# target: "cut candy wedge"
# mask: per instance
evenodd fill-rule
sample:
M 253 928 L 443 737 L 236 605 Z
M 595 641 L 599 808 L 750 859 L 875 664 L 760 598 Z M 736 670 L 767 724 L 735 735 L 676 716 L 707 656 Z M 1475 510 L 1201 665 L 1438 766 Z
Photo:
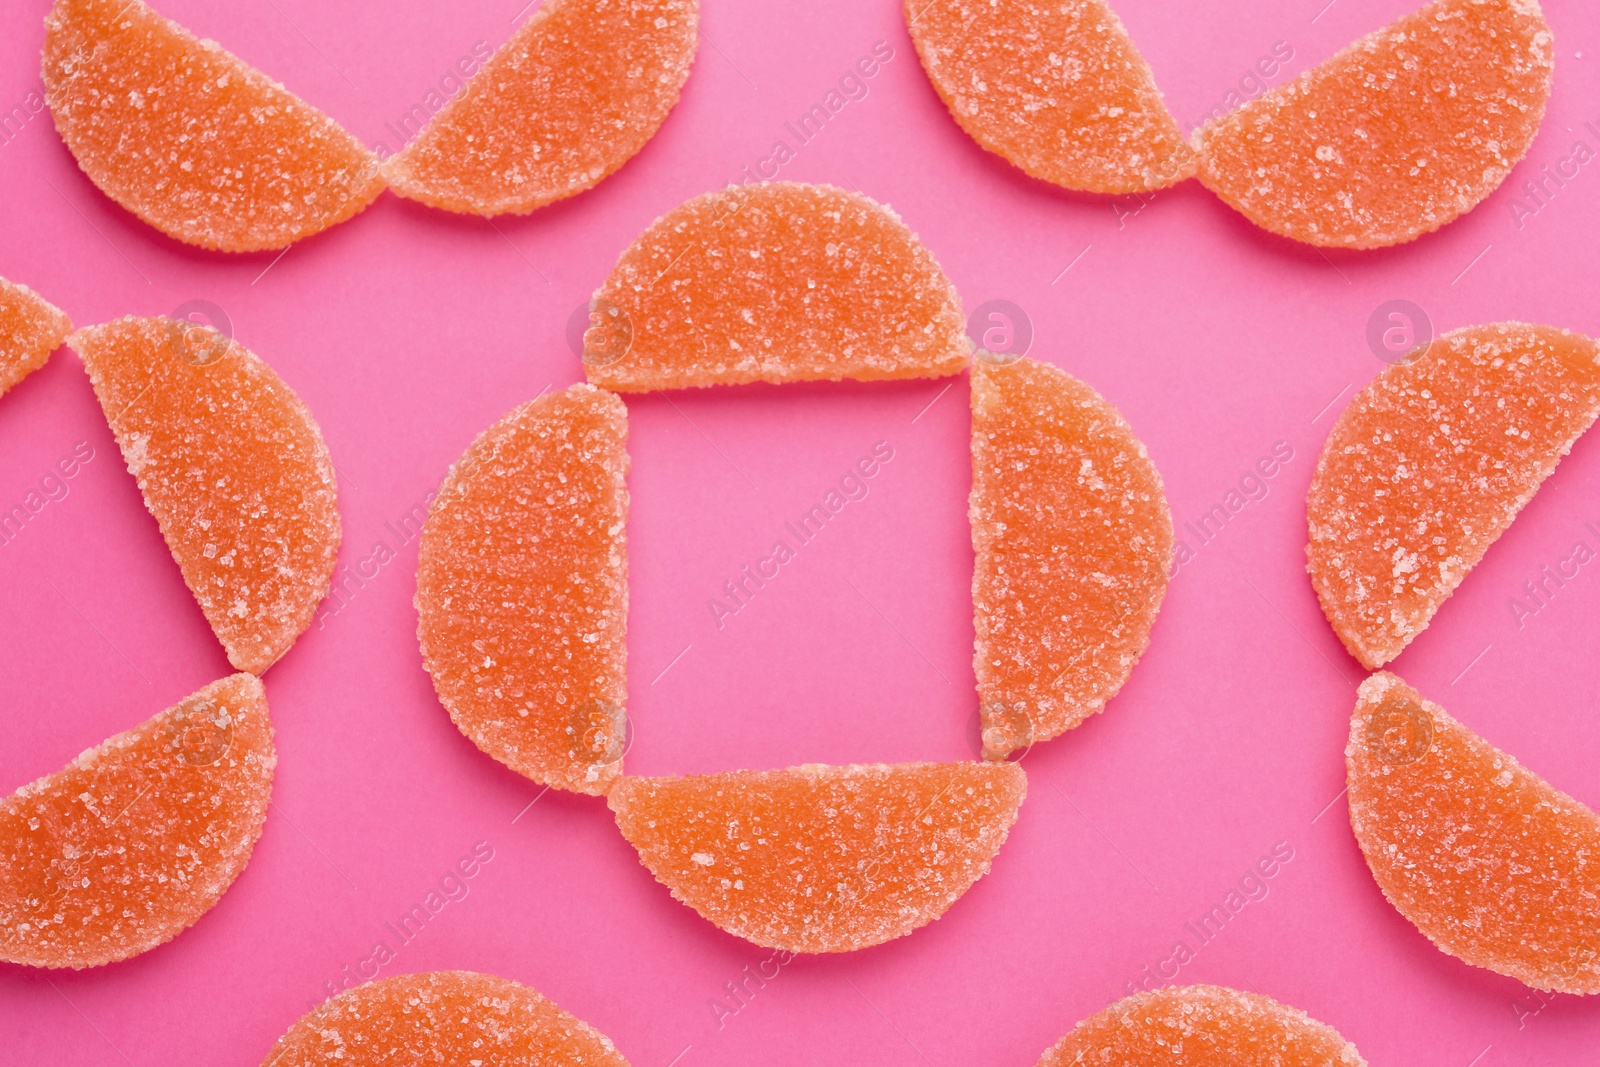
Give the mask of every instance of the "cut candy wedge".
M 184 578 L 235 668 L 259 675 L 280 658 L 310 623 L 316 606 L 327 593 L 340 539 L 334 468 L 320 432 L 306 406 L 263 361 L 220 332 L 187 321 L 128 317 L 78 331 L 68 341 L 82 358 L 107 421 Z
M 1161 188 L 1193 175 L 1194 154 L 1157 90 L 1150 68 L 1105 0 L 904 0 L 908 28 L 932 84 L 959 125 L 983 147 L 1003 157 L 1032 176 L 1071 190 L 1123 194 Z
M 1535 0 L 1439 0 L 1356 42 L 1331 59 L 1196 131 L 1200 181 L 1261 228 L 1311 245 L 1374 248 L 1399 244 L 1439 228 L 1470 210 L 1496 189 L 1527 151 L 1542 119 L 1552 80 L 1553 38 Z
M 421 539 L 416 598 L 422 654 L 440 699 L 461 731 L 490 756 L 535 781 L 583 793 L 602 794 L 621 770 L 626 724 L 626 410 L 614 394 L 580 383 L 561 393 L 531 401 L 513 411 L 479 437 L 452 468 L 433 503 Z
M 530 988 L 507 979 L 469 971 L 438 971 L 385 978 L 344 991 L 300 1018 L 277 1041 L 261 1067 L 322 1067 L 333 1062 L 345 1067 L 390 1067 L 432 1065 L 499 1067 L 628 1067 L 609 1039 Z
M 1100 710 L 1121 687 L 1145 649 L 1167 585 L 1174 544 L 1173 528 L 1159 473 L 1119 412 L 1089 387 L 1052 366 L 1024 358 L 1012 362 L 980 352 L 971 377 L 973 484 L 969 511 L 976 557 L 973 583 L 976 635 L 975 664 L 986 758 L 994 759 L 1065 732 Z
M 1138 993 L 1115 1003 L 1081 1023 L 1038 1061 L 1037 1067 L 1071 1067 L 1090 1064 L 1123 1067 L 1366 1067 L 1355 1047 L 1332 1028 L 1299 1011 L 1264 996 L 1216 986 L 1188 986 Z
M 753 382 L 938 377 L 957 373 L 966 366 L 969 349 L 958 295 L 934 259 L 894 213 L 865 197 L 830 187 L 781 182 L 735 186 L 688 201 L 656 221 L 624 253 L 591 303 L 591 326 L 585 335 L 584 359 L 591 382 L 619 391 L 642 391 Z
M 383 190 L 376 158 L 331 119 L 211 41 L 202 41 L 137 0 L 58 0 L 46 19 L 43 72 L 47 100 L 59 132 L 86 175 L 109 197 L 165 234 L 203 248 L 234 252 L 281 248 L 357 214 Z
M 1600 994 L 1600 815 L 1560 791 L 1470 731 L 1394 675 L 1382 671 L 1361 684 L 1346 750 L 1351 825 L 1375 879 L 1387 900 L 1441 950 L 1472 965 L 1510 976 L 1536 989 L 1579 994 Z
M 0 396 L 4 394 L 24 378 L 43 365 L 54 350 L 60 346 L 72 331 L 72 324 L 64 313 L 45 301 L 26 286 L 0 278 Z
M 967 763 L 833 766 L 811 765 L 771 772 L 744 771 L 683 777 L 622 778 L 608 797 L 623 835 L 639 850 L 643 862 L 677 899 L 726 931 L 760 945 L 798 953 L 849 952 L 900 937 L 940 917 L 988 868 L 1006 837 L 1027 789 L 1019 764 Z
M 0 959 L 36 967 L 85 968 L 126 959 L 173 939 L 214 906 L 248 862 L 267 813 L 276 758 L 263 687 L 252 675 L 238 674 L 206 686 L 172 708 L 86 752 L 61 771 L 36 780 L 0 802 Z
M 1380 373 L 1341 414 L 1319 459 L 1308 494 L 1309 572 L 1325 613 L 1349 652 L 1370 669 L 1391 661 L 1419 633 L 1600 413 L 1600 344 L 1569 331 L 1515 322 L 1453 330 Z
M 696 0 L 547 0 L 511 37 L 400 153 L 383 165 L 392 188 L 399 195 L 453 211 L 487 216 L 528 212 L 594 186 L 622 166 L 650 140 L 675 104 L 688 75 L 698 44 Z

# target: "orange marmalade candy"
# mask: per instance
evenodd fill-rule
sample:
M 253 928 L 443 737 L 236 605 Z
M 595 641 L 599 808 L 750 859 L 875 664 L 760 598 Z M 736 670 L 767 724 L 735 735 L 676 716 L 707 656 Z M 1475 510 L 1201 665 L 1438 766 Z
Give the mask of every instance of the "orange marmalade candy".
M 1439 0 L 1353 43 L 1334 57 L 1195 132 L 1200 181 L 1261 228 L 1312 245 L 1375 248 L 1402 243 L 1438 229 L 1470 210 L 1496 189 L 1528 149 L 1538 129 L 1551 87 L 1554 40 L 1535 0 Z
M 27 785 L 0 801 L 0 959 L 29 966 L 82 969 L 129 958 L 173 939 L 214 906 L 248 862 L 267 813 L 276 759 L 264 690 L 255 676 L 239 674 L 214 682 L 142 724 L 87 751 L 62 770 Z
M 340 540 L 334 469 L 319 429 L 305 405 L 263 361 L 221 333 L 186 321 L 127 317 L 78 331 L 68 341 L 81 356 L 107 421 L 187 584 L 235 667 L 258 675 L 277 661 L 306 629 L 328 588 Z
M 1501 323 L 1452 331 L 1386 369 L 1362 391 L 1339 417 L 1318 461 L 1308 495 L 1308 569 L 1325 614 L 1347 648 L 1366 667 L 1375 668 L 1393 659 L 1419 632 L 1520 511 L 1578 437 L 1600 414 L 1600 344 L 1569 331 L 1517 323 Z
M 26 286 L 0 278 L 0 396 L 4 394 L 24 378 L 43 365 L 54 350 L 61 345 L 72 330 L 72 324 L 65 314 L 41 298 Z
M 1159 473 L 1119 412 L 1089 387 L 1052 366 L 1024 358 L 1012 362 L 980 352 L 971 375 L 973 483 L 969 512 L 976 558 L 973 585 L 976 637 L 975 659 L 985 756 L 992 760 L 1064 732 L 1100 710 L 1121 687 L 1145 649 L 1167 585 L 1175 536 Z
M 1037 1067 L 1065 1067 L 1094 1064 L 1122 1067 L 1366 1067 L 1361 1055 L 1337 1031 L 1300 1011 L 1263 996 L 1216 986 L 1188 986 L 1137 993 L 1115 1003 L 1081 1023 L 1039 1059 Z
M 677 899 L 726 931 L 765 947 L 808 953 L 854 951 L 902 936 L 938 918 L 986 872 L 1006 837 L 1026 791 L 1026 778 L 1019 764 L 966 762 L 841 766 L 807 765 L 780 771 L 744 771 L 680 777 L 620 778 L 608 796 L 622 834 L 639 850 L 643 862 Z
M 383 167 L 396 194 L 455 212 L 482 214 L 525 213 L 590 188 L 621 167 L 648 143 L 677 101 L 697 49 L 697 0 L 547 0 L 419 134 Z
M 584 359 L 591 382 L 623 392 L 767 381 L 777 383 L 810 380 L 875 380 L 953 375 L 966 366 L 969 348 L 958 295 L 934 259 L 896 215 L 868 198 L 832 187 L 780 182 L 734 186 L 690 200 L 658 219 L 625 251 L 591 303 L 591 326 L 585 335 Z
M 1467 729 L 1396 676 L 1382 671 L 1360 685 L 1346 752 L 1351 826 L 1379 887 L 1393 906 L 1445 953 L 1542 990 L 1582 994 L 1600 993 L 1600 815 L 1557 789 Z
M 459 729 L 486 753 L 534 781 L 589 794 L 603 793 L 621 770 L 625 737 L 627 573 L 625 545 L 627 411 L 616 396 L 584 383 L 518 407 L 481 435 L 452 467 L 432 505 L 422 533 L 416 595 L 422 653 L 437 693 Z
M 375 157 L 331 119 L 211 41 L 198 40 L 184 28 L 154 13 L 140 0 L 57 0 L 46 20 L 43 77 L 56 127 L 84 172 L 107 196 L 169 236 L 204 248 L 233 252 L 280 248 L 351 217 L 373 201 L 384 188 Z
M 606 1037 L 528 987 L 507 979 L 469 971 L 441 971 L 402 975 L 368 983 L 343 992 L 301 1017 L 274 1045 L 261 1067 L 320 1067 L 333 1062 L 345 1067 L 397 1067 L 401 1064 L 498 1067 L 627 1067 L 627 1062 Z
M 1157 90 L 1151 71 L 1106 0 L 904 0 L 908 28 L 932 84 L 959 125 L 980 144 L 1034 177 L 1068 189 L 1100 193 L 1130 193 L 1164 187 L 1193 175 L 1194 154 Z

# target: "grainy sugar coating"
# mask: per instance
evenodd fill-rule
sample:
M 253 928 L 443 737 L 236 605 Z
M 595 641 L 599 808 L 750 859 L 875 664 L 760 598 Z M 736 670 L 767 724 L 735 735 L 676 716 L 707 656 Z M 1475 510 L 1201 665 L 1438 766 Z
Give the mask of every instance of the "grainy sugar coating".
M 211 41 L 201 40 L 136 0 L 58 0 L 46 19 L 43 77 L 55 125 L 85 174 L 109 197 L 163 233 L 199 247 L 234 252 L 281 248 L 351 217 L 370 203 L 384 188 L 375 157 L 331 119 Z
M 1438 0 L 1349 46 L 1331 59 L 1203 127 L 1195 135 L 1201 182 L 1256 224 L 1272 232 L 1313 245 L 1373 248 L 1403 243 L 1433 231 L 1469 211 L 1493 191 L 1528 150 L 1542 118 L 1552 81 L 1553 39 L 1536 0 Z
M 212 908 L 247 864 L 266 817 L 276 759 L 264 690 L 255 676 L 238 674 L 209 685 L 146 722 L 87 751 L 62 770 L 32 782 L 0 802 L 0 959 L 37 967 L 81 969 L 129 958 L 171 940 Z
M 967 763 L 833 766 L 811 765 L 770 772 L 743 771 L 680 777 L 619 779 L 608 798 L 623 834 L 639 851 L 643 862 L 677 899 L 726 931 L 760 945 L 799 953 L 852 952 L 902 936 L 938 918 L 984 874 L 1007 836 L 1026 791 L 1026 778 L 1018 764 Z
M 1557 789 L 1467 729 L 1396 676 L 1383 671 L 1368 678 L 1360 687 L 1346 752 L 1351 826 L 1384 897 L 1443 952 L 1542 990 L 1582 994 L 1600 993 L 1600 815 Z
M 396 976 L 346 990 L 296 1021 L 274 1045 L 261 1067 L 397 1067 L 401 1065 L 465 1067 L 628 1067 L 609 1039 L 527 986 L 499 977 L 467 971 L 440 971 Z
M 1119 690 L 1144 651 L 1167 585 L 1175 538 L 1160 475 L 1121 414 L 1093 390 L 1057 368 L 1025 358 L 1003 365 L 980 353 L 971 377 L 973 483 L 969 512 L 975 556 L 973 591 L 976 639 L 974 663 L 980 697 L 985 757 L 992 759 L 1062 733 L 1098 711 Z
M 311 623 L 316 606 L 327 593 L 340 541 L 334 469 L 319 429 L 305 405 L 264 362 L 240 344 L 209 328 L 169 319 L 127 317 L 77 331 L 68 342 L 81 356 L 113 434 L 187 584 L 235 668 L 259 675 L 278 660 Z
M 421 540 L 416 597 L 422 655 L 439 697 L 460 730 L 489 755 L 535 781 L 588 794 L 602 794 L 621 771 L 625 736 L 627 576 L 626 547 L 627 411 L 617 396 L 579 383 L 565 391 L 524 404 L 483 433 L 452 467 L 431 507 Z
M 1038 1061 L 1038 1067 L 1070 1067 L 1076 1065 L 1103 1067 L 1366 1067 L 1361 1055 L 1337 1031 L 1300 1011 L 1263 996 L 1216 986 L 1188 986 L 1137 993 L 1115 1003 L 1081 1023 Z
M 932 84 L 959 125 L 980 144 L 1032 176 L 1068 189 L 1100 193 L 1129 193 L 1160 188 L 1193 175 L 1195 155 L 1157 90 L 1151 71 L 1106 0 L 904 0 L 908 28 Z
M 591 328 L 585 336 L 585 360 L 590 381 L 621 392 L 760 382 L 875 380 L 952 375 L 966 367 L 969 349 L 959 297 L 933 257 L 894 213 L 866 197 L 827 186 L 780 182 L 735 186 L 690 200 L 656 221 L 625 251 L 591 303 Z
M 383 165 L 396 194 L 457 212 L 491 215 L 528 212 L 596 185 L 641 151 L 677 102 L 697 49 L 697 0 L 547 0 L 406 148 Z
M 0 396 L 4 394 L 24 378 L 42 366 L 72 331 L 72 324 L 66 315 L 24 285 L 0 278 Z
M 1570 331 L 1517 323 L 1501 323 L 1452 331 L 1434 340 L 1423 355 L 1388 367 L 1360 393 L 1338 419 L 1318 461 L 1308 495 L 1308 569 L 1325 614 L 1352 655 L 1370 669 L 1392 660 L 1428 623 L 1439 608 L 1512 521 L 1600 411 L 1600 344 Z

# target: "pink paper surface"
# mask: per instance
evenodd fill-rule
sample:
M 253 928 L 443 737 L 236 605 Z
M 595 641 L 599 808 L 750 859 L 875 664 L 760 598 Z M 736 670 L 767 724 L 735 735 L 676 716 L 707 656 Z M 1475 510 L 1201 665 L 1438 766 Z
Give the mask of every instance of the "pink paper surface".
M 1574 0 L 1546 4 L 1557 42 L 1556 87 L 1539 139 L 1503 188 L 1445 231 L 1389 252 L 1319 253 L 1260 232 L 1194 183 L 1141 200 L 1069 195 L 1028 179 L 965 137 L 926 82 L 894 1 L 778 6 L 704 0 L 701 49 L 680 105 L 640 156 L 595 190 L 526 218 L 465 219 L 385 196 L 359 218 L 277 256 L 208 254 L 165 239 L 90 185 L 40 112 L 0 142 L 0 275 L 32 285 L 83 324 L 209 299 L 317 414 L 341 475 L 345 568 L 366 567 L 380 543 L 396 555 L 265 676 L 281 756 L 270 817 L 251 864 L 213 912 L 171 943 L 129 962 L 79 973 L 0 966 L 0 1061 L 15 1063 L 256 1065 L 282 1031 L 387 942 L 396 957 L 382 974 L 467 967 L 527 982 L 608 1034 L 636 1067 L 754 1063 L 1029 1066 L 1044 1048 L 1189 943 L 1196 956 L 1172 978 L 1262 991 L 1338 1027 L 1374 1065 L 1591 1064 L 1600 1036 L 1600 1001 L 1544 995 L 1441 954 L 1381 898 L 1347 825 L 1342 750 L 1359 670 L 1325 624 L 1303 569 L 1305 491 L 1320 445 L 1345 401 L 1383 367 L 1364 339 L 1370 315 L 1391 298 L 1417 302 L 1439 329 L 1512 318 L 1600 333 L 1600 162 L 1573 163 L 1537 204 L 1519 189 L 1600 140 L 1600 14 Z M 1013 301 L 1032 319 L 1032 351 L 1101 390 L 1148 444 L 1194 558 L 1175 577 L 1144 661 L 1106 713 L 1026 756 L 1031 795 L 993 870 L 931 928 L 852 956 L 795 959 L 762 985 L 749 978 L 771 954 L 711 927 L 652 881 L 598 799 L 546 793 L 479 753 L 450 723 L 421 667 L 412 599 L 417 542 L 399 529 L 473 437 L 515 404 L 582 378 L 565 329 L 625 245 L 660 213 L 770 158 L 779 139 L 794 150 L 780 177 L 853 187 L 894 207 L 938 257 L 971 310 L 991 298 Z M 649 774 L 974 756 L 966 385 L 959 381 L 726 389 L 632 399 L 631 772 Z M 77 359 L 65 351 L 0 402 L 0 507 L 19 502 L 81 441 L 94 457 L 0 555 L 0 793 L 47 773 L 229 670 L 124 468 Z M 1396 669 L 1454 715 L 1581 800 L 1600 806 L 1600 717 L 1594 716 L 1600 565 L 1592 564 L 1519 621 L 1512 598 L 1581 541 L 1600 548 L 1600 442 L 1584 439 Z M 161 0 L 159 10 L 232 49 L 375 144 L 477 41 L 497 46 L 512 32 L 522 0 L 419 3 Z M 1276 47 L 1293 51 L 1280 82 L 1410 9 L 1409 0 L 1243 0 L 1223 7 L 1126 0 L 1117 7 L 1186 128 L 1224 101 Z M 895 456 L 813 544 L 720 629 L 707 602 L 880 440 Z M 44 0 L 14 0 L 0 17 L 0 108 L 37 93 Z M 880 41 L 894 56 L 809 144 L 786 129 Z M 387 929 L 481 841 L 494 857 L 409 944 Z M 1184 530 L 1276 446 L 1294 457 L 1208 544 Z M 1274 848 L 1293 857 L 1214 939 L 1201 945 L 1188 928 Z

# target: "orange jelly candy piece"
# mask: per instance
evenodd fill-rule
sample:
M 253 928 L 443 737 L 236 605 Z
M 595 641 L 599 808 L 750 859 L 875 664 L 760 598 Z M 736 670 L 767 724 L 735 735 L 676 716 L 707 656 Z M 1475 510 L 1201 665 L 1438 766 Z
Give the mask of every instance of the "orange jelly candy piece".
M 1443 952 L 1542 990 L 1584 994 L 1600 993 L 1600 815 L 1558 790 L 1467 729 L 1396 676 L 1382 671 L 1361 684 L 1346 751 L 1351 826 L 1377 883 L 1388 901 Z
M 1366 1067 L 1355 1047 L 1332 1028 L 1299 1011 L 1264 996 L 1216 986 L 1188 986 L 1137 993 L 1115 1003 L 1081 1023 L 1038 1061 L 1037 1067 L 1068 1067 L 1084 1063 L 1137 1067 Z
M 422 655 L 441 701 L 460 730 L 487 754 L 534 781 L 589 794 L 601 794 L 621 771 L 625 740 L 627 572 L 625 544 L 627 414 L 618 397 L 580 383 L 561 393 L 532 401 L 516 409 L 482 434 L 453 466 L 433 503 L 421 537 L 416 599 Z
M 266 817 L 276 759 L 264 690 L 256 677 L 239 673 L 202 688 L 174 707 L 84 753 L 61 771 L 39 779 L 0 801 L 0 959 L 31 966 L 82 969 L 129 958 L 171 940 L 212 908 L 247 864 Z
M 233 252 L 280 248 L 351 217 L 370 203 L 384 188 L 375 156 L 331 119 L 217 45 L 152 12 L 142 0 L 57 0 L 46 20 L 43 77 L 55 125 L 84 172 L 109 197 L 167 235 L 204 248 Z
M 345 1067 L 394 1067 L 399 1064 L 501 1067 L 628 1067 L 609 1039 L 527 986 L 507 979 L 469 971 L 438 971 L 392 977 L 346 990 L 303 1016 L 277 1041 L 261 1067 L 320 1067 L 333 1062 Z
M 975 664 L 986 758 L 997 759 L 1075 727 L 1116 695 L 1145 649 L 1166 589 L 1174 546 L 1173 526 L 1158 471 L 1120 413 L 1095 391 L 1055 367 L 1024 358 L 1013 361 L 980 352 L 971 375 L 973 483 L 969 512 L 976 558 L 973 585 L 976 634 Z
M 1308 570 L 1326 616 L 1352 655 L 1370 669 L 1392 660 L 1420 632 L 1600 412 L 1600 344 L 1569 331 L 1517 323 L 1502 323 L 1451 331 L 1382 372 L 1351 403 L 1337 421 L 1319 459 L 1308 494 Z
M 75 332 L 68 342 L 81 356 L 107 421 L 179 568 L 234 667 L 259 675 L 278 660 L 311 622 L 315 608 L 327 592 L 340 541 L 334 468 L 319 430 L 306 406 L 262 360 L 220 332 L 185 321 L 129 317 Z
M 63 343 L 73 327 L 67 316 L 24 285 L 0 278 L 0 396 L 45 363 L 52 352 Z
M 1106 0 L 904 0 L 908 28 L 932 84 L 961 128 L 980 144 L 1034 177 L 1071 190 L 1123 194 L 1165 187 L 1194 174 L 1194 154 L 1157 89 L 1150 69 Z
M 969 349 L 959 297 L 933 257 L 894 213 L 866 197 L 827 186 L 778 182 L 734 186 L 690 200 L 658 219 L 624 253 L 591 303 L 591 326 L 585 335 L 584 359 L 590 381 L 616 391 L 644 391 L 760 381 L 778 383 L 809 380 L 876 380 L 953 375 L 966 367 Z
M 1551 87 L 1554 40 L 1535 0 L 1438 0 L 1351 45 L 1331 59 L 1196 131 L 1200 181 L 1261 228 L 1311 245 L 1374 248 L 1403 243 L 1440 228 L 1470 210 L 1496 189 L 1527 151 L 1539 127 Z
M 1026 791 L 1026 778 L 1018 764 L 965 762 L 841 766 L 808 765 L 780 771 L 745 771 L 677 777 L 619 779 L 608 798 L 623 835 L 639 850 L 643 863 L 679 900 L 725 931 L 763 946 L 799 953 L 845 952 L 869 947 L 904 935 L 938 918 L 987 871 L 1016 817 Z
M 697 49 L 697 0 L 547 0 L 410 143 L 383 166 L 396 194 L 452 211 L 490 216 L 505 213 L 524 214 L 592 187 L 621 167 L 648 143 L 678 99 Z

